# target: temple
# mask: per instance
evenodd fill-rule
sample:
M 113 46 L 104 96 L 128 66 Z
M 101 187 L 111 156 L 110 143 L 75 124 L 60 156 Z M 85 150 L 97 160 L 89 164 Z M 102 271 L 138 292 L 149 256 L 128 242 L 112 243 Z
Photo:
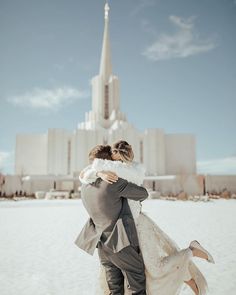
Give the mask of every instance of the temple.
M 185 175 L 196 174 L 196 163 L 195 136 L 192 134 L 166 134 L 162 128 L 147 129 L 142 132 L 138 130 L 128 122 L 125 115 L 120 108 L 120 83 L 118 77 L 113 73 L 109 32 L 109 6 L 106 2 L 104 9 L 104 30 L 100 64 L 99 74 L 92 78 L 92 110 L 85 114 L 85 121 L 78 124 L 77 128 L 73 131 L 62 129 L 49 129 L 46 133 L 40 134 L 18 134 L 16 138 L 15 161 L 15 175 L 29 176 L 40 175 L 45 177 L 50 176 L 65 176 L 76 177 L 81 170 L 88 164 L 88 153 L 91 148 L 98 144 L 111 144 L 120 139 L 128 141 L 133 147 L 136 161 L 142 162 L 146 168 L 147 176 L 180 175 Z

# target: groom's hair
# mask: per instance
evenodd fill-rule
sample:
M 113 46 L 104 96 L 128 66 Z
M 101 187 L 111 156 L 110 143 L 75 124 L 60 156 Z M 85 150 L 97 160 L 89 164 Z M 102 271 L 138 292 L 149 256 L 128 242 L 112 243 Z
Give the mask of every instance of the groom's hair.
M 112 149 L 110 145 L 96 145 L 89 153 L 89 160 L 92 161 L 96 158 L 111 160 L 112 160 Z

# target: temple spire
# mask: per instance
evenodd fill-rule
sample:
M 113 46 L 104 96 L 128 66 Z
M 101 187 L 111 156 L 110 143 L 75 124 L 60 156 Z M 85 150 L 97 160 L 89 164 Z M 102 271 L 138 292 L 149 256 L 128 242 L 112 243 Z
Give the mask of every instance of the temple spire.
M 109 78 L 112 73 L 111 56 L 110 48 L 109 31 L 109 9 L 110 9 L 107 1 L 106 1 L 104 9 L 104 13 L 105 23 L 103 39 L 102 51 L 100 65 L 100 75 L 102 75 L 105 82 L 108 82 Z
M 105 13 L 105 19 L 108 19 L 109 13 L 109 8 L 110 10 L 108 3 L 108 1 L 106 1 L 104 9 Z

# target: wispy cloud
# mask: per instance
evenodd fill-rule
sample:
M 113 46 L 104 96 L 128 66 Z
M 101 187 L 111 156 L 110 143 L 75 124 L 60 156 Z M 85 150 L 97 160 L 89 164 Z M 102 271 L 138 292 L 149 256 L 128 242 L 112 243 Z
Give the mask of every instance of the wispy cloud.
M 155 38 L 158 36 L 156 29 L 151 25 L 150 21 L 146 19 L 142 19 L 141 22 L 141 26 L 142 30 Z
M 156 5 L 156 1 L 154 0 L 140 0 L 136 1 L 137 3 L 137 4 L 133 10 L 131 11 L 130 15 L 133 16 L 137 15 L 139 12 L 146 8 L 151 7 Z
M 202 53 L 207 52 L 215 48 L 216 44 L 213 39 L 201 39 L 197 33 L 195 29 L 194 24 L 195 17 L 191 17 L 187 19 L 182 18 L 177 16 L 171 15 L 169 18 L 170 22 L 174 25 L 176 31 L 172 34 L 167 34 L 165 33 L 159 36 L 155 42 L 149 46 L 144 50 L 143 55 L 152 61 L 167 60 L 175 58 L 184 58 Z
M 80 99 L 88 97 L 88 91 L 81 91 L 77 89 L 70 87 L 57 87 L 59 88 L 49 89 L 35 88 L 31 91 L 21 95 L 10 97 L 6 100 L 16 106 L 29 107 L 37 109 L 42 109 L 57 110 L 64 106 L 72 103 Z
M 206 161 L 201 161 L 197 162 L 197 167 L 198 173 L 209 174 L 236 174 L 236 156 L 232 156 L 234 157 L 229 157 L 217 159 L 214 159 Z
M 14 160 L 14 154 L 13 152 L 1 151 L 0 152 L 0 172 L 6 173 L 13 172 Z
M 72 64 L 75 65 L 76 63 L 76 61 L 73 56 L 71 56 L 66 59 L 62 61 L 55 63 L 54 66 L 58 71 L 62 71 L 67 67 L 71 66 Z

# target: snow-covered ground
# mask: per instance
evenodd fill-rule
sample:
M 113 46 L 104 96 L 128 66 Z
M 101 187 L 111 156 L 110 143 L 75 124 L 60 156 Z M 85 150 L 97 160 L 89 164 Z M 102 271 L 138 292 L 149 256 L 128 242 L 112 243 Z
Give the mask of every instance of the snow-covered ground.
M 98 259 L 97 254 L 93 257 L 88 255 L 75 246 L 74 241 L 86 220 L 88 216 L 79 200 L 32 200 L 34 201 L 0 202 L 0 295 L 93 295 L 98 271 Z M 182 247 L 186 247 L 189 241 L 197 238 L 206 248 L 210 250 L 216 261 L 215 265 L 194 259 L 207 278 L 211 295 L 236 295 L 236 200 L 219 200 L 208 202 L 175 202 L 159 200 L 148 200 L 143 203 L 143 211 L 147 212 L 158 224 L 164 230 Z M 193 294 L 187 287 L 180 294 Z

